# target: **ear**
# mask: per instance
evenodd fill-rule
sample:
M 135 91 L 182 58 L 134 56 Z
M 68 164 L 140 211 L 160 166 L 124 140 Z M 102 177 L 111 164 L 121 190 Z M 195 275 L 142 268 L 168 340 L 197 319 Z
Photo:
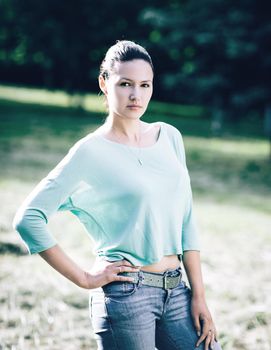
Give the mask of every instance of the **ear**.
M 99 85 L 100 88 L 102 92 L 106 95 L 107 95 L 107 91 L 105 79 L 101 76 L 103 75 L 99 75 L 98 79 Z

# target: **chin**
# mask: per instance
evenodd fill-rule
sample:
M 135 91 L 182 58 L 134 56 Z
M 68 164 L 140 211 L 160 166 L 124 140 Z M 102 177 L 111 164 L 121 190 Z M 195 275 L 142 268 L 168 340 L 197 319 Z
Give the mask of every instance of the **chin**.
M 143 114 L 141 110 L 140 112 L 138 111 L 133 111 L 131 112 L 130 112 L 126 113 L 128 112 L 122 113 L 122 115 L 120 116 L 127 118 L 127 119 L 131 119 L 135 120 L 141 118 Z

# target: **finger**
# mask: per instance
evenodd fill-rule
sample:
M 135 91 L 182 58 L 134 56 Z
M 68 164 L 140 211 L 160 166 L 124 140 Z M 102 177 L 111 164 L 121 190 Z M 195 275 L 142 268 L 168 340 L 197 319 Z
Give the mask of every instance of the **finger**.
M 120 266 L 124 265 L 129 266 L 133 266 L 131 263 L 126 260 L 122 259 L 124 260 L 119 260 L 112 263 L 112 265 L 116 266 Z
M 215 327 L 214 328 L 214 338 L 216 342 L 218 341 L 217 338 L 217 331 Z
M 212 323 L 211 327 L 209 328 L 212 329 L 212 342 L 213 344 L 216 340 L 217 343 L 217 331 L 215 325 Z
M 200 338 L 201 332 L 201 327 L 199 317 L 195 317 L 194 319 L 193 317 L 195 327 L 196 329 L 197 334 Z
M 215 344 L 215 334 L 213 331 L 211 338 L 211 349 L 213 349 Z
M 205 350 L 209 350 L 209 346 L 211 342 L 212 337 L 212 333 L 213 332 L 209 331 L 206 338 L 205 343 Z
M 121 266 L 122 265 L 128 266 L 136 268 L 140 268 L 141 266 L 131 264 L 131 263 L 126 260 L 122 260 Z
M 114 269 L 114 271 L 117 271 L 114 273 L 118 274 L 122 272 L 123 272 L 125 267 L 121 265 L 122 266 L 116 266 Z
M 116 274 L 118 274 L 124 272 L 138 272 L 139 270 L 138 268 L 130 266 L 116 266 L 115 268 Z
M 118 281 L 122 281 L 135 282 L 135 278 L 134 277 L 126 276 L 119 275 L 119 273 L 124 272 L 138 272 L 139 270 L 140 269 L 130 266 L 116 266 L 116 273 L 114 277 L 115 280 Z
M 135 281 L 134 277 L 128 277 L 119 275 L 115 275 L 114 278 L 115 281 L 119 281 L 123 282 L 127 281 L 128 282 L 135 282 Z
M 135 277 L 128 276 L 122 275 L 118 275 L 118 271 L 117 274 L 113 275 L 114 276 L 114 280 L 118 281 L 122 281 L 135 282 Z M 120 267 L 119 268 L 120 270 Z
M 126 266 L 125 271 L 136 272 L 140 271 L 141 270 L 137 267 L 127 267 Z
M 129 266 L 133 266 L 133 264 L 128 261 L 124 259 L 122 260 L 121 261 L 122 265 Z
M 114 262 L 110 265 L 117 266 L 126 266 L 136 269 L 140 269 L 140 266 L 136 266 L 131 264 L 131 263 L 126 260 L 121 260 Z
M 206 320 L 208 319 L 202 319 L 203 324 L 201 332 L 201 335 L 196 344 L 196 346 L 199 346 L 202 341 L 208 336 L 208 334 L 210 327 L 210 323 Z
M 122 265 L 129 266 L 135 266 L 133 264 L 128 261 L 124 259 L 120 262 L 122 262 Z
M 206 335 L 202 334 L 198 340 L 196 344 L 196 347 L 198 347 L 206 337 Z

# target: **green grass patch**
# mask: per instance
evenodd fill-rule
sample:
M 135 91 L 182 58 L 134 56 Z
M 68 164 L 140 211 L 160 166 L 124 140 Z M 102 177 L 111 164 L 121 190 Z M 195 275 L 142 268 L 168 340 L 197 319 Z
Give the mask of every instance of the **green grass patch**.
M 271 321 L 270 274 L 271 255 L 270 216 L 270 198 L 271 192 L 269 152 L 268 143 L 263 137 L 258 126 L 246 128 L 245 123 L 238 133 L 234 125 L 226 125 L 219 138 L 211 133 L 211 120 L 188 116 L 170 116 L 158 104 L 156 113 L 148 111 L 143 120 L 150 122 L 160 120 L 176 126 L 183 134 L 194 197 L 194 206 L 201 234 L 202 250 L 202 264 L 208 304 L 216 323 L 223 350 L 242 350 L 267 349 L 271 336 L 269 325 Z M 88 318 L 88 291 L 81 290 L 58 274 L 38 256 L 24 256 L 21 241 L 10 225 L 15 211 L 35 185 L 61 160 L 73 143 L 101 125 L 106 115 L 94 110 L 92 112 L 76 108 L 69 108 L 57 105 L 42 105 L 1 100 L 0 105 L 0 197 L 3 204 L 0 214 L 0 278 L 1 282 L 0 295 L 0 348 L 7 349 L 97 349 Z M 48 225 L 62 247 L 84 269 L 90 269 L 94 260 L 91 241 L 77 219 L 71 213 L 60 213 L 52 217 Z

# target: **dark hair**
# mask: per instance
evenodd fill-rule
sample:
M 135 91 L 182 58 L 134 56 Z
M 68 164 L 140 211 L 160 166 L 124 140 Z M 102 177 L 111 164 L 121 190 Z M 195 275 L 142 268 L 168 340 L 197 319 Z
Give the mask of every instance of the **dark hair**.
M 105 57 L 102 62 L 100 66 L 100 74 L 105 80 L 109 78 L 110 72 L 114 72 L 114 67 L 116 62 L 124 62 L 129 61 L 135 59 L 142 59 L 149 63 L 154 73 L 154 69 L 153 65 L 152 60 L 146 49 L 132 41 L 124 40 L 117 40 L 115 45 L 111 46 L 106 53 Z

